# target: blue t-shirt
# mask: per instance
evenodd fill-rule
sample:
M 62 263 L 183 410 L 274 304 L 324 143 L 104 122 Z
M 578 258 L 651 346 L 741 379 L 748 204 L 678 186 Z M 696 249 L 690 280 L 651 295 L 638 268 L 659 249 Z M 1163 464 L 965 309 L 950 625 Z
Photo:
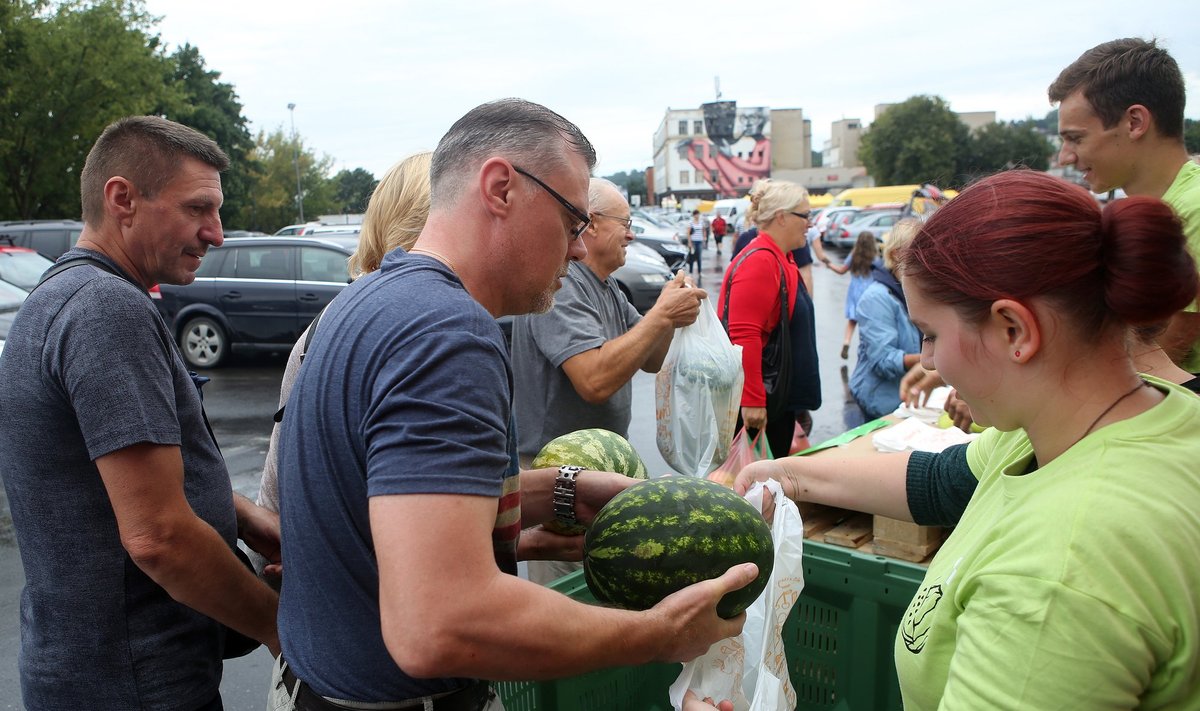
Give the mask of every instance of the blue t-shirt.
M 381 632 L 378 565 L 371 536 L 368 503 L 372 496 L 441 493 L 485 496 L 499 499 L 494 539 L 499 567 L 516 573 L 515 547 L 520 528 L 518 478 L 511 463 L 516 444 L 510 429 L 512 374 L 502 333 L 493 317 L 467 293 L 457 276 L 437 260 L 396 250 L 386 256 L 379 270 L 352 283 L 332 303 L 321 320 L 287 404 L 281 432 L 280 487 L 284 574 L 278 621 L 283 655 L 299 677 L 321 695 L 355 701 L 400 701 L 459 688 L 468 682 L 461 679 L 413 679 L 397 666 L 385 647 Z M 446 594 L 472 594 L 468 591 L 447 590 Z
M 86 264 L 60 273 L 30 294 L 14 321 L 0 363 L 0 463 L 26 578 L 21 600 L 21 649 L 19 663 L 24 706 L 31 711 L 56 709 L 190 711 L 218 694 L 222 667 L 220 652 L 224 629 L 212 619 L 176 601 L 133 562 L 122 545 L 110 498 L 94 460 L 142 442 L 180 447 L 186 499 L 194 512 L 233 546 L 237 527 L 229 476 L 219 449 L 206 427 L 198 392 L 173 344 L 172 335 L 146 293 L 127 279 Z M 116 264 L 95 252 L 73 248 L 62 259 L 88 255 L 117 270 Z

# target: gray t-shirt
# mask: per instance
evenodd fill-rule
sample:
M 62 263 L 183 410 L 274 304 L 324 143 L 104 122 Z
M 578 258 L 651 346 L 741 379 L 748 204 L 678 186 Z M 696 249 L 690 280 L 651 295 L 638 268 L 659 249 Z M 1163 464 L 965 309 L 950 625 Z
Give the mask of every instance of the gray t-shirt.
M 220 692 L 222 626 L 174 600 L 134 564 L 122 546 L 112 506 L 93 460 L 142 442 L 181 446 L 185 493 L 191 508 L 232 546 L 237 532 L 231 485 L 223 459 L 204 422 L 199 394 L 174 346 L 169 331 L 145 292 L 123 278 L 87 264 L 66 270 L 33 291 L 13 322 L 0 364 L 0 462 L 26 578 L 21 603 L 21 649 L 19 663 L 24 704 L 28 709 L 153 710 L 190 711 Z M 61 257 L 99 254 L 76 249 Z
M 560 366 L 568 359 L 627 333 L 641 318 L 612 278 L 602 281 L 585 265 L 573 261 L 548 313 L 514 318 L 512 332 L 512 359 L 514 378 L 514 396 L 519 454 L 534 457 L 546 443 L 563 434 L 586 428 L 604 428 L 627 437 L 631 415 L 632 385 L 628 382 L 603 404 L 593 405 L 582 399 Z

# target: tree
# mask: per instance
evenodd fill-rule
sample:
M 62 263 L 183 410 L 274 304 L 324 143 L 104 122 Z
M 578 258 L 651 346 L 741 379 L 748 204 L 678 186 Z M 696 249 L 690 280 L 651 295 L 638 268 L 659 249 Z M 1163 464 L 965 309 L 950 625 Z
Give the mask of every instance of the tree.
M 1191 155 L 1200 154 L 1200 121 L 1189 119 L 1185 119 L 1184 126 L 1184 138 L 1187 151 Z
M 222 175 L 222 190 L 224 194 L 222 217 L 227 226 L 241 225 L 249 202 L 249 192 L 258 170 L 250 158 L 256 142 L 247 128 L 247 120 L 242 114 L 242 107 L 232 85 L 219 81 L 220 72 L 207 70 L 198 48 L 186 43 L 170 56 L 173 66 L 172 77 L 178 91 L 178 96 L 159 106 L 155 113 L 201 131 L 214 140 L 230 158 L 230 168 Z
M 968 155 L 965 164 L 966 172 L 973 177 L 977 177 L 1013 167 L 1022 166 L 1041 171 L 1048 169 L 1054 146 L 1035 128 L 1036 122 L 1028 120 L 1023 122 L 999 123 L 989 124 L 973 132 L 970 138 Z
M 79 173 L 93 142 L 106 125 L 121 116 L 146 113 L 158 105 L 177 101 L 176 90 L 169 78 L 171 64 L 161 52 L 157 37 L 150 34 L 154 21 L 146 12 L 142 0 L 101 0 L 64 2 L 47 15 L 45 3 L 9 2 L 0 2 L 0 165 L 0 214 L 27 219 L 43 217 L 72 217 L 80 214 Z
M 957 186 L 968 147 L 969 130 L 940 97 L 916 96 L 890 108 L 880 116 L 863 136 L 858 155 L 878 185 L 887 185 L 931 182 L 940 186 Z
M 335 199 L 339 212 L 346 214 L 361 214 L 365 212 L 370 198 L 378 184 L 372 173 L 362 168 L 357 168 L 352 171 L 342 170 L 333 179 L 335 186 Z
M 286 135 L 281 127 L 270 133 L 259 132 L 251 157 L 260 170 L 251 186 L 248 203 L 239 223 L 250 229 L 272 232 L 299 219 L 299 212 L 296 200 L 296 159 L 299 164 L 304 213 L 307 218 L 314 218 L 320 214 L 331 214 L 338 211 L 334 182 L 328 177 L 334 160 L 329 155 L 319 159 L 303 146 L 302 140 L 298 135 L 294 140 Z
M 625 189 L 629 196 L 638 195 L 645 196 L 646 192 L 645 172 L 638 170 L 633 170 L 628 172 L 622 171 L 604 177 L 620 187 Z

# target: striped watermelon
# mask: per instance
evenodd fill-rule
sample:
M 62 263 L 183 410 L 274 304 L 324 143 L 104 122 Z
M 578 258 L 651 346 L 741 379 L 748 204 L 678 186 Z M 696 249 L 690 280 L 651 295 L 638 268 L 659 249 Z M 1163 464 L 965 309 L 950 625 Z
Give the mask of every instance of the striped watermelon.
M 635 479 L 648 479 L 647 469 L 634 448 L 625 438 L 611 431 L 599 428 L 580 430 L 560 436 L 546 444 L 532 461 L 532 467 L 536 469 L 569 465 L 579 466 L 590 470 L 620 473 Z M 582 526 L 566 526 L 552 520 L 543 525 L 549 530 L 565 535 L 581 535 L 586 529 Z
M 729 489 L 715 482 L 684 476 L 672 476 L 637 483 L 614 497 L 599 513 L 585 537 L 583 561 L 587 586 L 599 601 L 630 609 L 647 609 L 687 585 L 719 576 L 738 563 L 755 562 L 759 569 L 759 576 L 745 588 L 728 593 L 718 604 L 718 614 L 728 619 L 741 613 L 762 593 L 773 567 L 774 551 L 769 527 L 755 507 Z

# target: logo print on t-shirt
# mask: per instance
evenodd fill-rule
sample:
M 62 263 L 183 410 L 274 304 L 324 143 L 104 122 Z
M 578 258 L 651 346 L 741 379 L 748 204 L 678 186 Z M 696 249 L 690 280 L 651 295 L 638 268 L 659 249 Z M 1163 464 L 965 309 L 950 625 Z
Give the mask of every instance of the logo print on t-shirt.
M 919 654 L 924 648 L 932 621 L 932 613 L 943 596 L 941 583 L 923 588 L 910 604 L 900 629 L 900 633 L 906 648 L 914 654 Z

